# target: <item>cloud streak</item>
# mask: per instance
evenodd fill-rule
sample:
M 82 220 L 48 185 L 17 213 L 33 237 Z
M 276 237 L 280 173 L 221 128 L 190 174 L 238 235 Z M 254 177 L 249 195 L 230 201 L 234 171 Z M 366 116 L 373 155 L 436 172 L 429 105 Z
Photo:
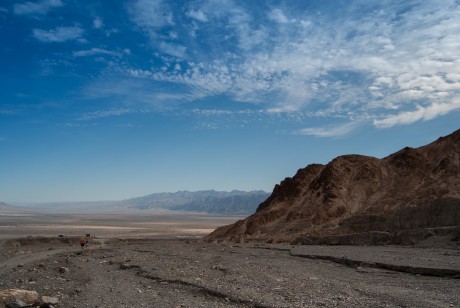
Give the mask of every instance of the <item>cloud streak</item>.
M 93 49 L 85 50 L 75 51 L 71 54 L 75 57 L 85 57 L 99 55 L 106 55 L 118 57 L 122 57 L 124 54 L 128 54 L 130 53 L 129 49 L 126 49 L 121 52 L 108 50 L 99 48 L 91 48 Z
M 453 111 L 460 110 L 460 98 L 453 101 L 446 103 L 433 103 L 426 107 L 421 106 L 417 106 L 416 110 L 404 112 L 400 113 L 396 115 L 388 116 L 382 119 L 378 119 L 374 120 L 374 126 L 381 128 L 387 128 L 399 125 L 408 125 L 420 120 L 427 121 L 446 114 Z
M 126 108 L 121 108 L 123 109 L 102 110 L 87 113 L 78 118 L 77 120 L 81 121 L 85 121 L 97 119 L 102 118 L 117 116 L 125 115 L 127 114 L 134 113 L 134 111 L 130 109 Z
M 316 127 L 304 128 L 293 133 L 299 135 L 306 135 L 318 137 L 337 137 L 345 135 L 349 133 L 359 126 L 362 122 L 351 122 L 340 125 L 336 126 L 322 127 Z
M 36 3 L 32 2 L 28 2 L 17 4 L 14 5 L 13 10 L 14 14 L 19 15 L 44 15 L 48 13 L 51 9 L 61 7 L 64 5 L 61 0 L 44 0 Z
M 77 26 L 72 26 L 70 27 L 57 27 L 54 29 L 47 30 L 37 29 L 33 29 L 33 33 L 32 36 L 39 41 L 42 42 L 48 43 L 63 42 L 82 39 L 83 32 L 84 32 L 82 28 Z

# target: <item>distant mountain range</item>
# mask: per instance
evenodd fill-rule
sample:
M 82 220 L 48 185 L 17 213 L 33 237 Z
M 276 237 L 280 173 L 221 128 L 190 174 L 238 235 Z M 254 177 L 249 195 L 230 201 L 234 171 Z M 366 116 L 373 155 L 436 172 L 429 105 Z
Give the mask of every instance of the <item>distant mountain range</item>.
M 16 208 L 6 203 L 2 202 L 0 202 L 0 210 L 10 210 Z
M 215 214 L 247 214 L 254 213 L 258 205 L 267 199 L 270 194 L 260 190 L 247 192 L 243 191 L 234 190 L 230 192 L 209 190 L 203 191 L 181 191 L 173 193 L 157 193 L 121 201 L 124 204 L 129 208 L 136 209 L 151 209 L 156 208 L 177 211 L 186 211 L 203 212 Z
M 228 192 L 224 191 L 206 190 L 204 191 L 181 191 L 173 193 L 156 193 L 140 197 L 119 201 L 97 201 L 75 202 L 58 202 L 29 204 L 20 206 L 10 205 L 0 201 L 0 209 L 2 212 L 31 210 L 35 212 L 42 210 L 63 213 L 122 213 L 128 211 L 159 210 L 199 212 L 224 215 L 246 215 L 254 213 L 259 204 L 266 200 L 270 194 L 260 190 L 247 192 L 243 191 L 235 190 Z
M 0 214 L 15 214 L 23 212 L 23 209 L 19 207 L 13 206 L 9 204 L 2 202 L 0 202 Z

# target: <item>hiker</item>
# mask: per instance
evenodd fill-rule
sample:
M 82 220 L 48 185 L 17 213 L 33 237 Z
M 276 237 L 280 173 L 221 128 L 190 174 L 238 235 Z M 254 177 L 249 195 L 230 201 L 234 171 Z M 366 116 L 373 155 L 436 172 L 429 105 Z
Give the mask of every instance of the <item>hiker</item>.
M 81 246 L 82 249 L 82 251 L 87 243 L 86 239 L 83 237 L 81 237 L 79 242 Z

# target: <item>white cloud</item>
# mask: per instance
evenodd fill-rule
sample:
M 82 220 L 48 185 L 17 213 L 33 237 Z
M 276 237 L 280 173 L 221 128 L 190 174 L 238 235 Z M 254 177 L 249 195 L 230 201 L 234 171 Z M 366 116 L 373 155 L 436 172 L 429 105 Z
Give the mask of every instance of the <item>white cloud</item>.
M 374 126 L 381 128 L 387 128 L 399 125 L 406 125 L 411 124 L 417 121 L 424 120 L 430 120 L 434 118 L 448 113 L 460 109 L 460 98 L 453 101 L 446 103 L 433 103 L 430 105 L 425 107 L 421 106 L 417 106 L 416 110 L 403 112 L 396 115 L 388 116 L 382 119 L 374 119 Z
M 339 117 L 354 122 L 364 119 L 375 119 L 374 125 L 381 127 L 412 121 L 403 119 L 427 120 L 456 110 L 454 100 L 460 94 L 460 4 L 454 0 L 439 1 L 433 0 L 387 1 L 383 3 L 350 1 L 343 6 L 322 11 L 322 5 L 318 4 L 318 9 L 298 10 L 287 10 L 285 6 L 244 5 L 230 0 L 205 0 L 191 3 L 185 10 L 175 10 L 164 1 L 137 0 L 131 8 L 131 19 L 148 34 L 155 49 L 181 59 L 179 67 L 176 59 L 166 58 L 163 66 L 150 69 L 124 68 L 125 72 L 132 77 L 172 83 L 185 89 L 184 95 L 191 99 L 225 94 L 237 101 L 260 104 L 272 114 L 289 113 L 310 113 L 318 116 Z M 352 126 L 344 126 L 339 130 L 306 128 L 302 133 L 328 136 L 346 130 Z M 190 40 L 201 44 L 189 44 Z M 174 37 L 166 35 L 174 32 Z
M 203 116 L 214 116 L 219 115 L 217 116 L 228 115 L 233 115 L 234 113 L 233 111 L 227 110 L 209 109 L 194 109 L 193 108 L 192 113 Z
M 231 88 L 232 82 L 229 76 L 225 73 L 225 69 L 221 67 L 222 74 L 218 74 L 219 65 L 216 65 L 212 73 L 200 66 L 191 64 L 182 75 L 176 69 L 172 72 L 151 72 L 147 71 L 137 72 L 141 77 L 148 77 L 154 80 L 171 82 L 185 85 L 189 87 L 191 93 L 191 97 L 201 98 L 202 97 L 216 95 L 223 93 Z
M 165 42 L 164 41 L 159 44 L 159 48 L 165 53 L 179 58 L 186 58 L 186 48 L 187 47 L 176 44 Z
M 186 46 L 170 42 L 178 39 L 178 32 L 174 31 L 169 31 L 167 35 L 160 32 L 166 28 L 175 26 L 173 12 L 168 2 L 161 0 L 135 0 L 129 8 L 130 17 L 134 22 L 150 39 L 153 46 L 162 52 L 175 57 L 182 58 L 186 58 Z
M 38 40 L 42 42 L 63 42 L 71 40 L 77 40 L 82 39 L 83 29 L 77 26 L 73 26 L 71 27 L 58 27 L 54 29 L 48 30 L 37 29 L 33 29 L 33 37 Z
M 138 69 L 127 69 L 126 73 L 130 76 L 132 77 L 139 78 L 147 78 L 152 77 L 153 73 L 149 71 L 146 71 Z
M 168 4 L 161 0 L 136 0 L 130 7 L 129 11 L 132 18 L 134 22 L 151 36 L 154 37 L 156 36 L 156 30 L 162 27 L 174 25 L 173 17 L 172 12 Z
M 448 81 L 449 82 L 460 82 L 460 73 L 448 73 L 447 75 L 446 73 L 446 78 Z
M 324 127 L 320 127 L 304 128 L 293 133 L 299 135 L 309 135 L 319 137 L 338 137 L 349 133 L 356 128 L 362 123 L 360 122 L 351 122 L 340 125 L 336 126 Z
M 102 28 L 104 26 L 103 19 L 99 17 L 96 17 L 93 21 L 93 28 L 98 29 Z
M 98 119 L 96 118 L 103 118 L 108 117 L 119 116 L 131 113 L 134 111 L 126 108 L 121 108 L 123 109 L 118 109 L 106 110 L 98 111 L 87 113 L 77 119 L 83 121 Z
M 127 52 L 124 51 L 122 52 L 113 51 L 97 48 L 91 48 L 93 49 L 85 50 L 75 51 L 71 54 L 75 57 L 83 57 L 97 55 L 101 55 L 101 54 L 119 57 L 124 56 L 122 55 Z
M 49 10 L 53 8 L 62 7 L 63 3 L 59 0 L 45 0 L 35 3 L 31 2 L 27 2 L 18 4 L 15 4 L 13 8 L 14 13 L 18 15 L 43 15 L 47 14 Z
M 134 113 L 155 111 L 164 111 L 169 110 L 178 104 L 191 101 L 197 98 L 193 94 L 187 93 L 178 87 L 171 89 L 167 88 L 163 89 L 159 87 L 157 82 L 141 75 L 145 74 L 140 70 L 127 72 L 131 78 L 116 76 L 103 76 L 94 80 L 83 89 L 83 98 L 92 100 L 109 99 L 117 106 L 125 106 Z
M 207 22 L 208 20 L 208 19 L 203 11 L 199 10 L 194 10 L 192 9 L 186 14 L 190 17 L 202 22 Z
M 285 15 L 281 9 L 273 9 L 273 10 L 269 12 L 268 17 L 271 20 L 277 22 L 281 24 L 284 24 L 289 22 L 289 20 Z

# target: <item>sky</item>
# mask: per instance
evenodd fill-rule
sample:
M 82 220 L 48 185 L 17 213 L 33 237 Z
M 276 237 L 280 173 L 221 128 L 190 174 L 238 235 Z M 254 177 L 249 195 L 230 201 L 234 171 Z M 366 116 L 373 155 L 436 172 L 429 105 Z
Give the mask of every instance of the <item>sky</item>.
M 338 155 L 357 154 L 384 157 L 406 146 L 417 147 L 431 142 L 460 128 L 460 0 L 400 0 L 246 1 L 218 0 L 181 1 L 151 0 L 110 1 L 46 0 L 33 1 L 1 0 L 0 5 L 0 202 L 28 202 L 117 200 L 159 192 L 173 192 L 181 190 L 272 190 L 275 184 L 311 163 L 327 163 Z

